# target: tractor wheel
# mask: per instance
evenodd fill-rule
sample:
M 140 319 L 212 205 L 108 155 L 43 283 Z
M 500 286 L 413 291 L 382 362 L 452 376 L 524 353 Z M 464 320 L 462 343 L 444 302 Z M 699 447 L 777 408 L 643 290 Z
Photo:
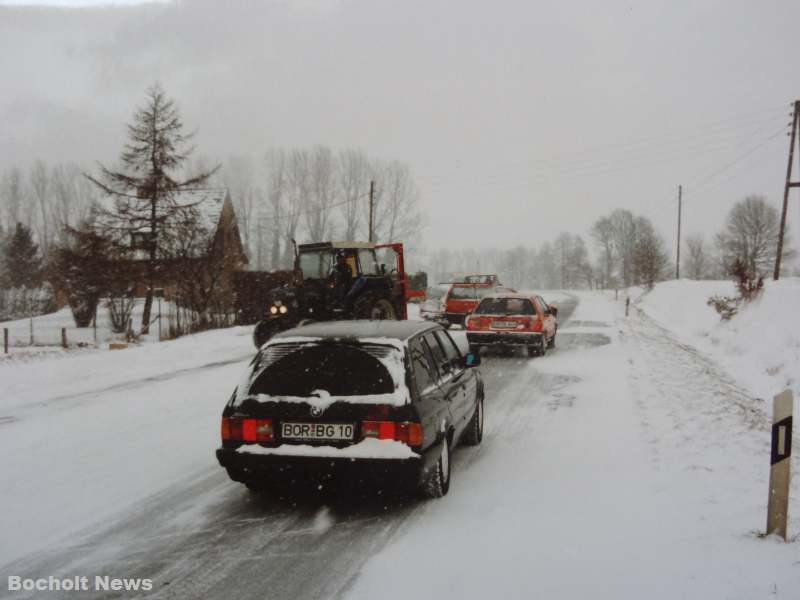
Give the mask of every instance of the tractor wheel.
M 388 298 L 366 294 L 354 302 L 353 310 L 353 314 L 356 319 L 381 320 L 397 320 L 398 318 L 394 304 Z

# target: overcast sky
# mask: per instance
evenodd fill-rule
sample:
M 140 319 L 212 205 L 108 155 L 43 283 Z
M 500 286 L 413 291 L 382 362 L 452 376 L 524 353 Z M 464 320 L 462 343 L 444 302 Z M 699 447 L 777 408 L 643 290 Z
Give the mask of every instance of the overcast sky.
M 200 130 L 196 142 L 204 155 L 261 154 L 271 146 L 360 147 L 371 155 L 409 162 L 419 183 L 428 224 L 424 235 L 428 248 L 533 244 L 567 230 L 585 234 L 594 219 L 620 205 L 648 215 L 673 244 L 678 183 L 685 185 L 684 232 L 714 232 L 732 203 L 750 193 L 764 194 L 776 205 L 781 201 L 787 156 L 789 103 L 800 95 L 797 62 L 800 1 L 540 1 L 392 0 L 184 1 L 177 3 L 95 8 L 0 7 L 0 168 L 33 160 L 114 160 L 124 140 L 124 126 L 150 84 L 158 79 L 180 106 L 187 126 Z M 800 193 L 795 190 L 790 217 L 795 231 L 800 231 Z

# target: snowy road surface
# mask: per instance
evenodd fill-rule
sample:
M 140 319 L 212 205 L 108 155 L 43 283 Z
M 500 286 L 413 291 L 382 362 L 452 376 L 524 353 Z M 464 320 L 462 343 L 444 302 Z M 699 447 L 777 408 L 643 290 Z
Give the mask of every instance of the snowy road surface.
M 794 546 L 757 538 L 763 524 L 769 447 L 766 405 L 749 397 L 726 374 L 692 348 L 677 342 L 638 310 L 625 320 L 620 305 L 600 294 L 580 294 L 580 304 L 561 295 L 558 347 L 544 358 L 486 355 L 481 368 L 486 382 L 486 429 L 483 445 L 455 452 L 451 494 L 437 502 L 373 495 L 309 494 L 289 499 L 253 495 L 229 480 L 213 459 L 220 409 L 242 368 L 247 345 L 218 333 L 185 346 L 180 364 L 165 365 L 152 351 L 130 351 L 128 381 L 96 376 L 91 382 L 69 381 L 73 366 L 41 383 L 35 380 L 35 364 L 25 365 L 34 379 L 17 382 L 17 395 L 0 413 L 3 512 L 0 516 L 0 597 L 35 597 L 5 592 L 5 576 L 37 577 L 79 575 L 153 579 L 154 589 L 148 594 L 97 594 L 103 597 L 202 598 L 406 598 L 411 590 L 415 598 L 796 598 L 800 569 Z M 798 532 L 800 521 L 792 517 L 789 531 Z M 103 360 L 120 362 L 122 353 Z M 109 374 L 121 365 L 107 364 Z

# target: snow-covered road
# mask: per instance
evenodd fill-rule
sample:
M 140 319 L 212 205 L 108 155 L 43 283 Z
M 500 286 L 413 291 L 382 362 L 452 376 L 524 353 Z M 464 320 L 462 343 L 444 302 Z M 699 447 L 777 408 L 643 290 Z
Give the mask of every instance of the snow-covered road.
M 100 575 L 153 578 L 155 598 L 401 598 L 413 593 L 414 598 L 795 598 L 800 571 L 794 546 L 756 537 L 763 524 L 769 444 L 764 403 L 749 398 L 723 371 L 692 348 L 679 343 L 637 310 L 625 319 L 621 305 L 600 294 L 581 294 L 579 305 L 562 296 L 558 348 L 542 359 L 486 355 L 482 366 L 487 392 L 485 443 L 455 452 L 451 494 L 437 502 L 393 497 L 324 494 L 287 499 L 253 495 L 228 480 L 213 458 L 220 407 L 240 372 L 249 341 L 197 338 L 175 366 L 132 353 L 130 385 L 100 376 L 93 383 L 69 382 L 69 372 L 43 383 L 18 381 L 19 394 L 0 429 L 3 509 L 0 514 L 0 576 Z M 800 520 L 792 518 L 789 531 L 798 532 Z M 49 400 L 36 402 L 37 388 Z

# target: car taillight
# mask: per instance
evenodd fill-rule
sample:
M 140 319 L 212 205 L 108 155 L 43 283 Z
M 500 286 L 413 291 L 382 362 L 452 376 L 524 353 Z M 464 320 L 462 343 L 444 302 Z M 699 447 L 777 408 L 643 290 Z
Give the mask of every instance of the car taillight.
M 420 446 L 422 443 L 422 431 L 421 424 L 414 422 L 370 421 L 364 421 L 362 424 L 362 438 L 373 438 L 381 440 L 393 440 L 401 442 L 411 446 Z
M 537 317 L 533 324 L 533 331 L 540 332 L 542 331 L 543 323 L 542 319 L 541 319 Z
M 274 442 L 274 433 L 271 419 L 255 419 L 223 418 L 221 425 L 221 433 L 222 441 L 239 441 L 255 443 L 270 442 Z

